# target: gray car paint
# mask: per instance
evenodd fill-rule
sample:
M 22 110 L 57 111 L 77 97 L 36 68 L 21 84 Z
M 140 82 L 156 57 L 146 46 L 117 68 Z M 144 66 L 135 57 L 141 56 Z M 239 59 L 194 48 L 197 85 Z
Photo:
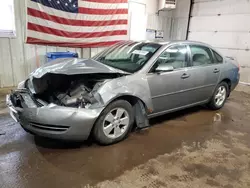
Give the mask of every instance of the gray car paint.
M 136 74 L 129 75 L 111 80 L 99 88 L 98 93 L 101 97 L 103 102 L 104 102 L 104 106 L 108 104 L 112 101 L 119 97 L 124 96 L 133 96 L 143 101 L 147 108 L 153 109 L 152 101 L 151 98 L 151 94 L 147 80 L 147 78 L 145 74 L 135 73 Z
M 64 58 L 60 58 L 45 64 L 30 74 L 30 77 L 40 78 L 44 76 L 44 75 L 48 73 L 59 74 L 73 75 L 82 74 L 104 73 L 118 73 L 125 74 L 126 72 L 108 66 L 104 64 L 98 62 L 92 59 Z
M 162 46 L 160 50 L 153 56 L 147 64 L 140 72 L 147 73 L 149 86 L 151 90 L 154 109 L 153 113 L 148 116 L 153 117 L 178 110 L 197 105 L 207 103 L 213 94 L 216 87 L 221 81 L 226 79 L 230 79 L 232 84 L 231 89 L 232 90 L 235 88 L 239 81 L 239 77 L 238 68 L 230 59 L 226 58 L 219 52 L 212 47 L 206 44 L 200 42 L 186 41 L 174 41 Z M 150 69 L 157 59 L 159 55 L 165 51 L 169 47 L 177 45 L 190 45 L 192 44 L 199 45 L 207 47 L 213 50 L 223 57 L 224 61 L 222 64 L 216 64 L 204 66 L 194 67 L 188 67 L 171 72 L 161 73 L 162 74 L 149 73 Z M 191 76 L 187 79 L 181 79 L 181 76 L 185 73 Z M 213 71 L 217 68 L 221 71 L 215 74 Z M 156 83 L 163 82 L 163 85 L 162 85 Z M 164 86 L 165 90 L 160 92 Z M 169 82 L 166 80 L 172 80 Z
M 104 108 L 105 107 L 99 107 L 94 109 L 74 108 L 58 106 L 54 104 L 50 104 L 46 106 L 36 108 L 32 106 L 33 107 L 23 108 L 15 107 L 12 103 L 10 99 L 10 95 L 6 95 L 6 103 L 10 110 L 10 114 L 15 121 L 20 123 L 20 124 L 26 131 L 36 135 L 57 139 L 70 140 L 74 140 L 78 141 L 85 140 L 88 138 L 94 124 L 96 120 Z M 42 126 L 51 127 L 61 126 L 70 127 L 65 131 L 61 132 L 57 132 L 52 130 L 44 129 L 33 126 L 34 124 L 37 126 L 44 127 Z
M 159 55 L 172 45 L 186 45 L 193 44 L 205 46 L 211 48 L 223 57 L 222 55 L 210 46 L 201 43 L 186 41 L 172 41 L 174 42 L 163 43 L 161 48 L 156 52 L 142 69 L 132 75 L 120 70 L 112 68 L 90 59 L 65 59 L 57 60 L 51 64 L 48 64 L 38 69 L 31 74 L 29 78 L 41 78 L 48 73 L 53 74 L 64 74 L 68 75 L 77 74 L 88 74 L 105 73 L 113 74 L 121 73 L 125 76 L 105 81 L 96 92 L 95 95 L 99 102 L 98 104 L 94 104 L 87 109 L 79 109 L 63 107 L 54 105 L 50 105 L 40 108 L 16 109 L 7 96 L 7 103 L 11 109 L 17 110 L 18 119 L 24 128 L 35 134 L 61 139 L 82 140 L 87 139 L 96 120 L 100 115 L 103 109 L 114 100 L 119 97 L 126 96 L 134 97 L 143 102 L 149 118 L 173 111 L 208 102 L 213 93 L 216 86 L 224 79 L 230 79 L 232 84 L 231 89 L 234 89 L 239 80 L 239 76 L 237 66 L 230 62 L 232 61 L 224 57 L 224 62 L 221 64 L 217 64 L 201 67 L 188 67 L 171 72 L 159 73 L 149 73 L 150 69 L 156 61 Z M 56 133 L 43 131 L 30 127 L 29 121 L 50 125 L 71 125 L 68 131 L 61 133 Z M 191 76 L 186 79 L 181 79 L 181 77 L 185 72 Z M 212 73 L 215 68 L 221 70 L 217 73 Z

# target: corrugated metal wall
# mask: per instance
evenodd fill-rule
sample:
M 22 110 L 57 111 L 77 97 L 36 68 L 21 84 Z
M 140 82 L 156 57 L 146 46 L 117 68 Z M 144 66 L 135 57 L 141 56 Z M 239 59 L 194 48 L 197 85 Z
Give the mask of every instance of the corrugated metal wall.
M 189 34 L 188 39 L 202 41 L 210 44 L 216 48 L 224 54 L 224 55 L 236 57 L 239 62 L 241 66 L 241 81 L 244 82 L 250 83 L 250 20 L 250 0 L 195 0 L 193 5 L 192 12 L 192 16 L 190 21 Z
M 189 14 L 190 10 L 191 0 L 177 0 L 176 7 L 177 8 L 169 11 L 160 12 L 160 16 L 161 15 L 167 18 L 166 20 L 165 18 L 163 25 L 165 26 L 164 35 L 165 35 L 164 39 L 167 40 L 185 40 L 187 36 L 187 31 L 189 19 Z

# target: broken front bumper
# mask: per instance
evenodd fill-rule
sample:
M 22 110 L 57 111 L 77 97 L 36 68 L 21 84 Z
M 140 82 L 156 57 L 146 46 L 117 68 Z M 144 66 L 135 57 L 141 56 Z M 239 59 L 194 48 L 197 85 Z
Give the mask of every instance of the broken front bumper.
M 10 114 L 15 121 L 19 122 L 24 129 L 28 132 L 33 134 L 56 139 L 81 141 L 87 139 L 96 120 L 104 108 L 94 109 L 81 109 L 77 108 L 63 107 L 52 104 L 48 105 L 49 106 L 35 107 L 33 106 L 24 108 L 15 106 L 12 99 L 11 95 L 6 95 L 6 103 L 10 110 Z M 28 101 L 33 99 L 26 96 L 27 97 L 23 97 L 24 103 L 28 103 Z

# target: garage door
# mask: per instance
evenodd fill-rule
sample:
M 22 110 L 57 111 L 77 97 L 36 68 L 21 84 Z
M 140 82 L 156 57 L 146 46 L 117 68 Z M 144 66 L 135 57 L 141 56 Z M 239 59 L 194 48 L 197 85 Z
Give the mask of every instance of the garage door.
M 236 57 L 241 66 L 241 81 L 243 82 L 250 83 L 250 20 L 250 1 L 246 0 L 195 0 L 193 4 L 189 29 L 189 34 L 188 39 L 193 40 L 202 41 L 212 45 L 220 51 L 224 55 Z

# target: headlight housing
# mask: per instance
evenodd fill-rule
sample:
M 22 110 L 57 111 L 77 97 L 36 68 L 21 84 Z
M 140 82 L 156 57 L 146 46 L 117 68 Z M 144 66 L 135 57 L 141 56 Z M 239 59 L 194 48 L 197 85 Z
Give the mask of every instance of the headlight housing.
M 25 87 L 25 81 L 23 81 L 18 84 L 17 89 L 24 89 Z

